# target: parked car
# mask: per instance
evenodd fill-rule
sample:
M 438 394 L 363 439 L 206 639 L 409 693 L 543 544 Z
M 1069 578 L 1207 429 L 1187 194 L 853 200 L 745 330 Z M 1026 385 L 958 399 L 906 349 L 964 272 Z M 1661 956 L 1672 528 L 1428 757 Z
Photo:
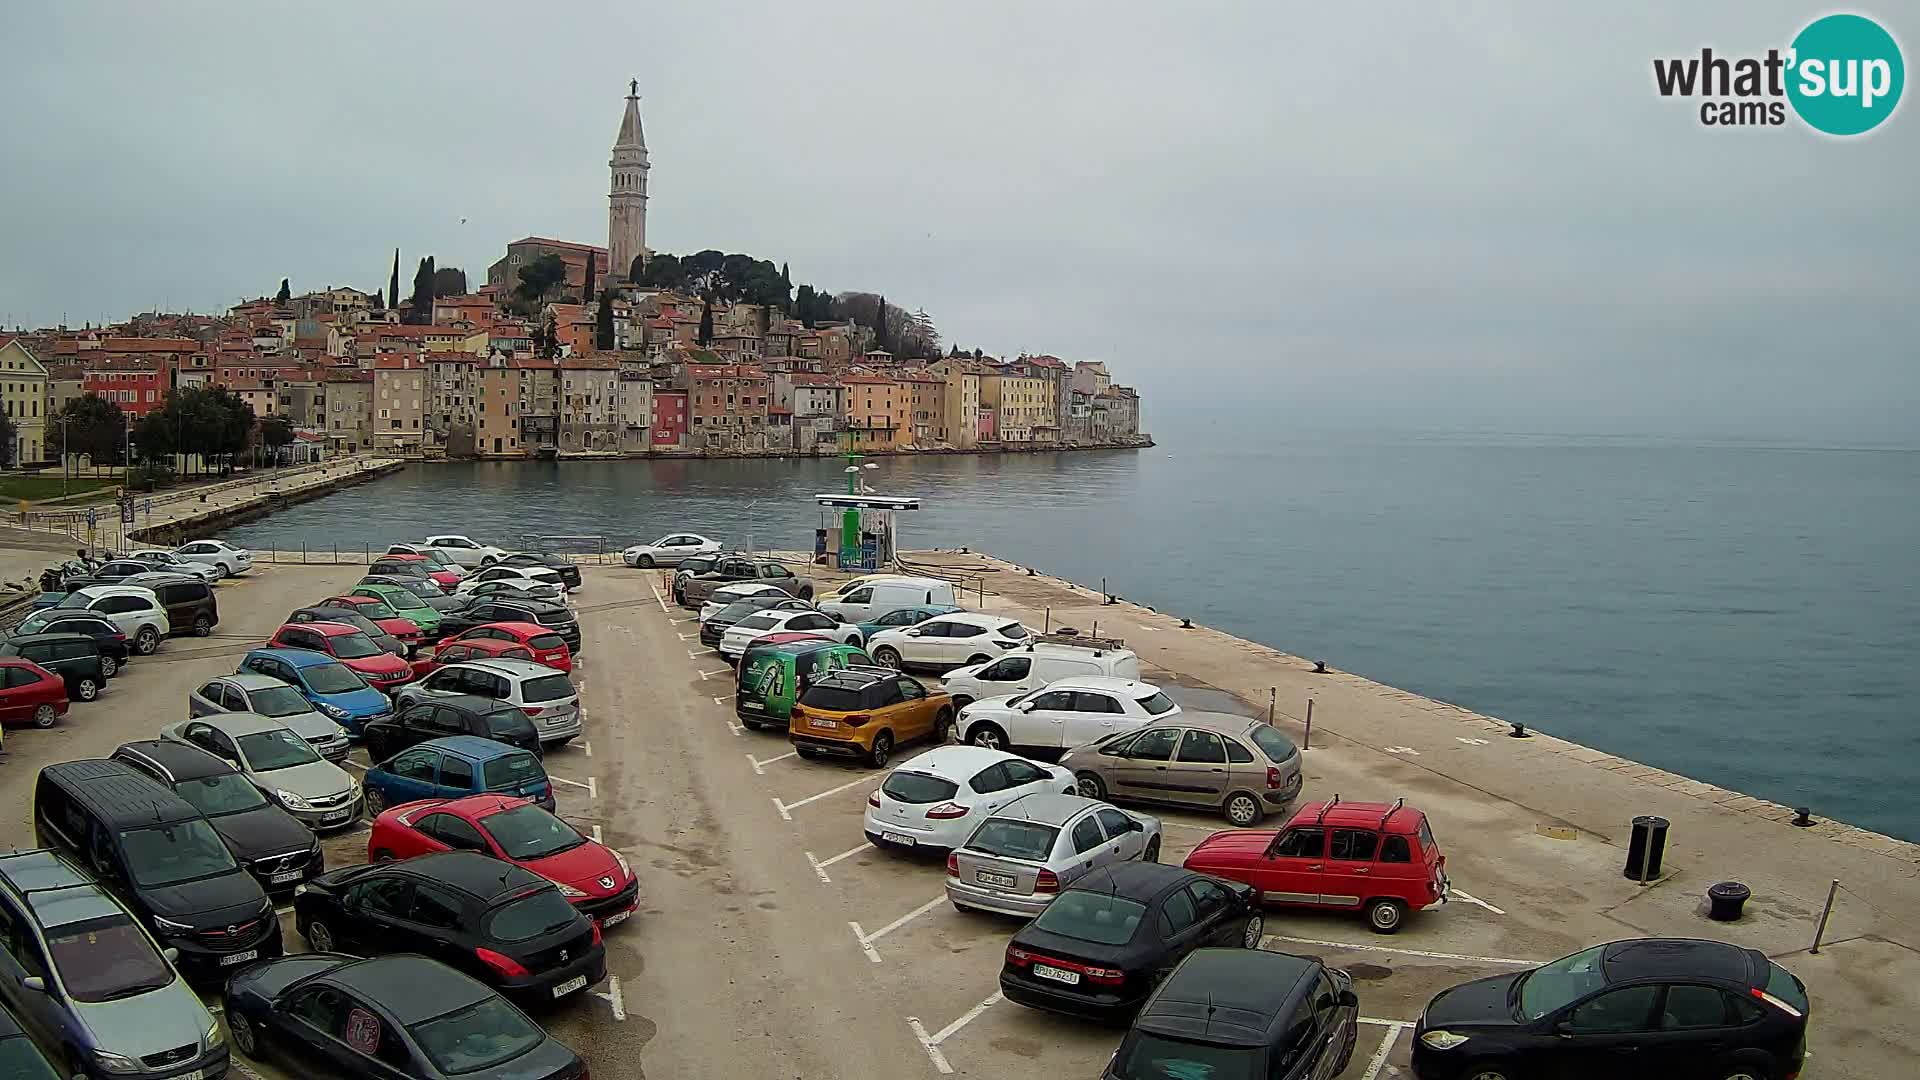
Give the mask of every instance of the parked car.
M 234 765 L 246 777 L 305 826 L 317 830 L 345 827 L 357 820 L 361 798 L 361 784 L 338 765 L 324 760 L 305 739 L 274 719 L 250 713 L 230 713 L 176 722 L 162 727 L 159 733 L 163 740 L 196 746 Z
M 697 534 L 677 533 L 664 536 L 650 543 L 632 545 L 622 550 L 622 560 L 628 567 L 651 568 L 656 566 L 679 567 L 690 557 L 719 554 L 722 546 L 720 542 Z
M 428 740 L 453 735 L 470 734 L 539 753 L 543 752 L 538 731 L 523 710 L 508 702 L 476 695 L 446 695 L 427 700 L 398 703 L 394 715 L 366 725 L 361 736 L 371 761 L 384 761 L 403 750 Z
M 583 836 L 569 824 L 524 799 L 495 795 L 482 795 L 443 801 L 430 800 L 394 807 L 375 819 L 368 846 L 370 860 L 402 859 L 449 850 L 472 851 L 509 862 L 556 884 L 575 909 L 609 927 L 628 919 L 637 909 L 639 886 L 627 860 L 620 852 Z
M 387 554 L 408 554 L 424 556 L 435 568 L 464 576 L 467 571 L 465 567 L 451 557 L 448 550 L 429 546 L 424 544 L 393 544 L 387 550 Z
M 357 606 L 336 607 L 316 606 L 293 609 L 287 616 L 285 622 L 289 624 L 302 624 L 320 622 L 345 624 L 361 632 L 381 651 L 404 660 L 409 658 L 411 647 L 359 612 Z
M 885 767 L 897 745 L 942 737 L 952 720 L 951 701 L 943 694 L 929 692 L 911 677 L 878 668 L 850 668 L 819 674 L 791 710 L 788 736 L 801 758 L 812 758 L 822 754 L 861 758 L 874 767 Z
M 701 620 L 699 624 L 699 639 L 704 648 L 717 649 L 726 632 L 742 619 L 754 614 L 767 611 L 784 612 L 810 611 L 815 610 L 810 602 L 790 597 L 776 589 L 769 589 L 766 593 L 751 595 L 718 608 L 712 616 Z
M 1156 686 L 1143 682 L 1103 677 L 1067 678 L 1015 697 L 981 699 L 959 709 L 956 722 L 956 739 L 989 747 L 1054 757 L 1068 749 L 1180 716 L 1183 710 Z
M 114 622 L 133 643 L 133 649 L 141 655 L 150 655 L 157 649 L 159 642 L 170 634 L 171 624 L 155 593 L 143 587 L 118 585 L 95 585 L 78 589 L 64 597 L 53 611 L 77 610 L 94 612 Z
M 367 722 L 392 712 L 391 699 L 367 684 L 361 676 L 327 654 L 298 649 L 258 648 L 246 654 L 236 672 L 264 675 L 286 683 L 303 694 L 318 712 L 341 726 L 352 736 Z
M 713 591 L 699 607 L 698 618 L 702 626 L 736 603 L 752 599 L 765 599 L 769 601 L 784 599 L 812 608 L 811 602 L 800 600 L 777 586 L 759 582 L 745 582 L 727 585 Z
M 66 589 L 62 588 L 56 591 L 43 591 L 35 595 L 29 602 L 29 609 L 36 612 L 42 609 L 53 607 L 68 594 Z
M 1015 933 L 1007 947 L 999 982 L 1006 999 L 1034 1008 L 1099 1019 L 1117 1019 L 1133 1015 L 1164 976 L 1195 949 L 1219 946 L 1259 947 L 1264 926 L 1250 888 L 1153 862 L 1125 862 L 1091 871 L 1049 903 L 1037 918 Z
M 1023 795 L 991 811 L 948 856 L 946 894 L 956 910 L 978 910 L 1031 918 L 1053 901 L 1062 888 L 1103 867 L 1129 861 L 1157 862 L 1162 842 L 1162 825 L 1155 817 L 1120 810 L 1106 803 L 1048 789 L 1045 793 Z
M 818 675 L 853 667 L 872 667 L 872 662 L 863 651 L 818 635 L 801 633 L 772 633 L 749 644 L 741 658 L 735 696 L 735 712 L 743 725 L 756 731 L 768 726 L 788 730 L 793 706 Z
M 163 947 L 111 893 L 64 856 L 45 850 L 0 853 L 0 923 L 5 925 L 6 948 L 0 948 L 0 998 L 23 1029 L 44 1046 L 60 1048 L 60 1080 L 154 1080 L 200 1073 L 209 1080 L 226 1074 L 230 1058 L 218 1024 L 163 952 Z M 10 1020 L 0 1011 L 0 1074 L 12 1080 L 39 1080 L 56 1075 L 26 1040 L 8 1032 Z
M 492 623 L 532 623 L 561 637 L 574 656 L 582 652 L 582 637 L 576 615 L 563 604 L 489 598 L 475 603 L 461 611 L 443 616 L 440 632 L 447 637 L 459 637 L 476 627 Z
M 202 637 L 210 636 L 220 620 L 217 600 L 210 584 L 203 579 L 169 571 L 136 575 L 123 579 L 124 584 L 138 586 L 152 590 L 166 613 L 171 627 Z
M 396 617 L 407 619 L 418 627 L 424 641 L 438 640 L 441 620 L 440 612 L 420 599 L 416 594 L 398 585 L 377 583 L 363 583 L 355 586 L 347 593 L 349 597 L 363 597 L 383 602 Z
M 402 616 L 383 600 L 372 596 L 341 594 L 323 598 L 309 609 L 339 609 L 350 610 L 374 624 L 381 632 L 398 641 L 406 651 L 401 655 L 410 658 L 425 639 L 420 626 L 412 620 Z
M 823 598 L 820 602 L 821 610 L 845 623 L 856 624 L 878 621 L 887 614 L 903 609 L 925 607 L 944 608 L 936 615 L 959 610 L 955 588 L 951 582 L 931 577 L 896 576 L 873 579 L 853 590 L 840 592 L 833 598 Z
M 565 590 L 554 585 L 536 583 L 521 579 L 486 581 L 459 595 L 475 601 L 487 598 L 565 603 Z
M 241 965 L 279 955 L 283 948 L 279 922 L 264 889 L 239 863 L 206 817 L 188 802 L 122 763 L 101 759 L 79 759 L 43 767 L 36 783 L 34 809 L 35 841 L 88 868 L 99 883 L 118 898 L 165 947 L 178 950 L 176 965 L 189 979 L 220 980 Z
M 63 610 L 34 611 L 10 631 L 12 637 L 39 634 L 81 634 L 93 641 L 102 658 L 102 672 L 110 680 L 130 657 L 132 650 L 125 633 L 112 621 L 94 612 Z
M 440 962 L 417 955 L 392 955 L 366 959 L 335 953 L 305 953 L 251 968 L 231 979 L 223 1004 L 235 1049 L 255 1061 L 280 1058 L 299 1063 L 302 1073 L 320 1065 L 329 1075 L 432 1080 L 510 1076 L 518 1080 L 587 1080 L 587 1065 L 564 1044 L 552 1038 L 522 1012 L 484 984 Z
M 301 882 L 324 871 L 324 854 L 314 834 L 260 791 L 237 767 L 195 746 L 158 739 L 123 743 L 109 757 L 171 790 L 202 813 L 227 846 L 268 894 L 290 893 Z
M 1149 997 L 1102 1075 L 1103 1080 L 1185 1076 L 1198 1069 L 1208 1076 L 1270 1077 L 1297 1080 L 1337 1077 L 1349 1066 L 1357 1041 L 1359 1002 L 1350 974 L 1311 958 L 1261 950 L 1209 948 L 1190 952 Z
M 44 729 L 53 727 L 69 708 L 69 699 L 64 679 L 29 660 L 18 657 L 0 657 L 0 724 L 27 724 Z
M 511 659 L 474 659 L 440 668 L 421 682 L 399 689 L 394 698 L 396 708 L 402 710 L 416 703 L 435 701 L 445 697 L 475 695 L 504 702 L 520 709 L 539 731 L 539 739 L 543 744 L 564 745 L 582 732 L 578 693 L 565 674 L 534 661 Z
M 188 693 L 188 719 L 231 713 L 253 713 L 275 720 L 306 740 L 321 757 L 337 763 L 347 757 L 351 746 L 346 729 L 320 710 L 296 687 L 278 678 L 249 671 L 244 671 L 208 680 Z
M 497 563 L 476 572 L 460 583 L 456 591 L 469 592 L 479 585 L 502 581 L 526 585 L 547 585 L 557 589 L 564 589 L 563 579 L 558 572 L 543 566 L 517 566 L 504 563 Z
M 563 586 L 567 589 L 578 589 L 581 584 L 580 567 L 570 559 L 552 554 L 532 552 L 517 552 L 508 555 L 498 561 L 497 565 L 512 567 L 541 568 L 552 570 L 560 576 Z
M 1287 807 L 1302 787 L 1301 761 L 1292 741 L 1262 720 L 1220 713 L 1190 712 L 1143 729 L 1119 734 L 1069 749 L 1058 761 L 1077 773 L 1081 794 L 1096 798 L 1218 809 L 1235 827 L 1256 826 L 1265 814 Z
M 674 602 L 684 604 L 684 583 L 697 574 L 704 573 L 711 570 L 724 555 L 716 552 L 711 554 L 697 555 L 685 557 L 675 569 L 670 588 Z
M 53 1064 L 38 1048 L 24 1026 L 4 1005 L 0 1003 L 0 1074 L 20 1080 L 61 1080 Z M 9 963 L 0 959 L 0 969 L 4 969 Z M 0 904 L 5 904 L 6 900 L 0 899 Z
M 170 550 L 148 548 L 131 551 L 125 558 L 148 564 L 155 571 L 175 573 L 192 576 L 204 581 L 216 581 L 222 576 L 218 568 L 208 563 L 183 558 Z
M 552 784 L 535 753 L 474 736 L 449 736 L 419 744 L 371 768 L 364 779 L 368 811 L 376 817 L 390 807 L 426 799 L 449 799 L 488 793 L 527 798 L 551 812 L 556 805 Z
M 1018 620 L 981 613 L 962 612 L 933 619 L 911 627 L 888 629 L 874 633 L 867 639 L 866 647 L 879 664 L 903 669 L 911 667 L 942 669 L 964 665 L 985 663 L 1027 643 L 1029 632 Z
M 725 631 L 717 650 L 730 661 L 737 661 L 748 645 L 765 634 L 784 632 L 802 632 L 822 635 L 846 644 L 857 644 L 859 633 L 857 628 L 838 623 L 821 612 L 809 610 L 797 611 L 766 610 L 746 616 Z
M 483 641 L 505 642 L 521 645 L 528 650 L 530 659 L 548 667 L 564 672 L 571 672 L 573 668 L 572 654 L 564 638 L 546 627 L 536 623 L 516 621 L 505 621 L 484 624 L 465 631 L 449 641 L 470 644 Z
M 351 669 L 376 690 L 389 692 L 413 680 L 412 670 L 407 661 L 380 648 L 362 632 L 347 623 L 317 622 L 282 624 L 267 644 L 268 648 L 302 650 L 329 655 Z
M 109 560 L 86 569 L 84 573 L 66 576 L 63 583 L 70 590 L 92 585 L 109 585 L 122 583 L 128 578 L 152 572 L 154 567 L 144 562 L 131 559 L 120 558 Z
M 1228 830 L 1209 835 L 1184 860 L 1188 868 L 1250 885 L 1266 903 L 1364 912 L 1370 927 L 1378 933 L 1393 933 L 1402 927 L 1406 914 L 1446 901 L 1448 883 L 1444 859 L 1423 812 L 1400 803 L 1341 802 L 1337 799 L 1305 804 L 1278 830 Z
M 356 585 L 386 585 L 398 587 L 412 594 L 417 601 L 442 612 L 448 610 L 448 605 L 457 606 L 460 600 L 440 588 L 438 584 L 421 574 L 385 573 L 370 572 L 357 581 Z
M 730 583 L 752 581 L 774 585 L 801 599 L 813 599 L 813 584 L 806 579 L 796 577 L 791 570 L 777 561 L 734 556 L 719 559 L 710 570 L 689 577 L 679 588 L 682 606 L 697 609 L 713 590 Z
M 1432 999 L 1413 1027 L 1412 1067 L 1417 1080 L 1521 1080 L 1532 1077 L 1594 1077 L 1628 1075 L 1678 1080 L 1782 1080 L 1802 1074 L 1810 1004 L 1804 982 L 1759 951 L 1711 940 L 1643 938 L 1605 943 L 1528 971 L 1475 980 L 1443 991 Z
M 454 561 L 469 569 L 491 565 L 507 555 L 502 549 L 478 543 L 463 535 L 455 534 L 444 534 L 425 538 L 425 546 L 441 549 Z
M 204 563 L 214 566 L 223 578 L 245 573 L 253 564 L 253 554 L 249 550 L 216 539 L 194 541 L 174 549 L 174 554 L 187 561 Z
M 392 569 L 381 569 L 398 564 L 406 568 L 403 572 L 411 574 L 415 567 L 444 591 L 451 592 L 466 576 L 464 569 L 449 569 L 424 555 L 409 553 L 389 553 L 376 560 L 369 572 L 392 573 Z
M 1017 696 L 1063 679 L 1093 676 L 1129 680 L 1140 679 L 1138 656 L 1130 649 L 1106 648 L 1032 640 L 1026 646 L 982 665 L 966 665 L 942 676 L 943 687 L 953 696 L 958 709 L 980 699 Z
M 79 634 L 48 634 L 14 636 L 0 643 L 0 657 L 18 657 L 58 676 L 63 684 L 64 694 L 68 699 L 86 702 L 95 700 L 107 684 L 107 669 L 97 645 L 91 637 Z
M 938 746 L 894 767 L 880 787 L 868 795 L 862 826 L 868 842 L 876 846 L 948 851 L 960 846 L 984 819 L 1026 795 L 1039 792 L 1072 793 L 1075 789 L 1072 775 L 1003 752 L 968 746 Z
M 533 660 L 533 654 L 528 647 L 510 640 L 477 639 L 457 641 L 444 641 L 433 653 L 412 662 L 416 681 L 447 665 L 477 659 L 516 659 Z
M 934 618 L 961 612 L 961 608 L 948 605 L 923 605 L 889 611 L 871 620 L 856 622 L 857 636 L 853 639 L 855 644 L 863 644 L 872 635 L 884 630 L 915 626 Z

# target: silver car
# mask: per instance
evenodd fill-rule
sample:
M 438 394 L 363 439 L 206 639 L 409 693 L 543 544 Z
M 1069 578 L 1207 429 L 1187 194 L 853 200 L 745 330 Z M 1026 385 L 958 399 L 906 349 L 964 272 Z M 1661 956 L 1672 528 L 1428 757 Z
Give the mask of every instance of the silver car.
M 1072 794 L 1036 793 L 1018 798 L 986 819 L 949 858 L 945 890 L 954 908 L 1028 917 L 1039 915 L 1063 888 L 1083 875 L 1101 867 L 1125 861 L 1158 861 L 1162 831 L 1158 818 L 1120 809 L 1096 800 Z
M 253 713 L 230 713 L 183 721 L 161 728 L 161 738 L 199 747 L 235 765 L 252 782 L 299 821 L 316 830 L 347 826 L 357 819 L 362 795 L 360 783 L 338 766 L 322 759 L 307 741 L 276 720 Z
M 417 702 L 430 701 L 438 697 L 470 695 L 497 699 L 517 706 L 531 719 L 542 744 L 564 745 L 582 733 L 578 694 L 566 674 L 530 660 L 503 658 L 477 658 L 441 667 L 423 680 L 402 687 L 394 693 L 394 706 L 397 712 Z
M 302 692 L 279 679 L 251 672 L 240 672 L 210 680 L 189 692 L 189 719 L 233 713 L 255 713 L 277 721 L 303 738 L 326 760 L 337 763 L 346 758 L 350 749 L 349 735 L 342 726 L 316 710 Z

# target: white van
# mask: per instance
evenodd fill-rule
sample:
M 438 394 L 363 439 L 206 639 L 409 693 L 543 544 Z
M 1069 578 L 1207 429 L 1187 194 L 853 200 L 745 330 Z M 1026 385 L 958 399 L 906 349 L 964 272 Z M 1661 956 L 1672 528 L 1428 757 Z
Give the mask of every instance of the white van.
M 944 690 L 952 696 L 956 710 L 976 700 L 1024 693 L 1064 678 L 1103 677 L 1136 681 L 1141 678 L 1138 656 L 1130 649 L 1039 642 L 1008 653 L 989 663 L 958 668 L 943 677 Z
M 853 588 L 822 599 L 815 604 L 820 610 L 845 622 L 855 624 L 872 622 L 891 612 L 909 607 L 930 606 L 958 606 L 955 587 L 951 582 L 935 578 L 898 576 L 872 579 Z

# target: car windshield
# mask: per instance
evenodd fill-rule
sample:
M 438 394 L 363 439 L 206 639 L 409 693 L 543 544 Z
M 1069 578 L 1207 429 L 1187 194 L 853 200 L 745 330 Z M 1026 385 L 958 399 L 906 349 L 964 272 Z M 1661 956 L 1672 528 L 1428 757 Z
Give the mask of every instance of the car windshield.
M 382 600 L 371 598 L 363 598 L 369 602 L 357 603 L 354 607 L 365 616 L 371 619 L 382 619 L 399 617 L 393 607 Z
M 737 622 L 750 616 L 763 609 L 768 605 L 748 599 L 729 603 L 715 615 L 713 621 Z
M 1257 725 L 1252 728 L 1250 736 L 1263 753 L 1271 760 L 1277 762 L 1284 762 L 1295 756 L 1297 749 L 1290 739 L 1269 726 Z
M 464 1009 L 409 1027 L 408 1031 L 440 1072 L 451 1074 L 466 1073 L 499 1065 L 522 1055 L 542 1043 L 545 1037 L 523 1014 L 500 997 L 492 996 Z
M 141 930 L 127 915 L 115 915 L 49 929 L 47 936 L 51 961 L 69 995 L 81 1003 L 96 1003 L 128 997 L 169 986 L 175 977 L 172 969 Z
M 247 778 L 237 773 L 227 773 L 179 782 L 175 789 L 180 796 L 208 817 L 213 817 L 256 809 L 266 804 L 267 800 Z
M 383 636 L 385 632 L 369 619 L 357 612 L 348 612 L 328 615 L 327 620 L 352 626 L 363 634 L 370 638 Z
M 308 686 L 316 693 L 344 693 L 367 688 L 367 684 L 354 672 L 342 664 L 330 663 L 310 666 L 302 670 Z
M 966 845 L 970 849 L 1001 857 L 1032 861 L 1046 861 L 1052 850 L 1059 831 L 1054 827 L 1034 822 L 999 819 L 990 819 L 980 826 Z
M 77 592 L 66 594 L 54 607 L 61 609 L 81 609 L 86 608 L 92 603 L 94 598 L 81 595 Z
M 897 770 L 888 776 L 881 786 L 882 792 L 895 801 L 916 805 L 938 803 L 952 798 L 958 790 L 954 782 L 924 773 L 905 770 Z
M 539 807 L 528 804 L 482 818 L 482 826 L 493 838 L 503 852 L 511 859 L 540 859 L 577 847 L 587 842 L 572 827 Z
M 284 728 L 242 735 L 236 740 L 252 770 L 259 772 L 271 771 L 308 764 L 321 759 L 303 738 Z
M 490 712 L 484 717 L 488 733 L 493 736 L 516 736 L 534 734 L 533 725 L 524 712 L 514 706 Z
M 1520 985 L 1520 1007 L 1529 1020 L 1539 1019 L 1602 987 L 1606 982 L 1601 965 L 1604 946 L 1599 946 L 1553 962 L 1525 975 Z
M 121 834 L 121 844 L 134 882 L 145 887 L 159 887 L 230 871 L 237 866 L 231 854 L 209 823 L 202 818 L 162 825 L 128 830 Z
M 806 689 L 800 704 L 824 711 L 849 712 L 859 709 L 861 702 L 861 690 L 852 688 L 818 684 Z
M 357 659 L 379 655 L 383 652 L 362 632 L 357 631 L 349 634 L 337 634 L 330 637 L 331 651 L 336 657 L 344 659 Z
M 492 911 L 484 931 L 491 940 L 505 942 L 523 941 L 566 928 L 582 917 L 555 887 L 545 886 L 511 901 Z
M 739 629 L 752 630 L 767 630 L 779 626 L 781 621 L 779 617 L 765 614 L 754 614 L 741 619 L 736 625 Z
M 290 686 L 274 686 L 247 691 L 251 706 L 250 711 L 272 718 L 294 715 L 311 711 L 313 707 L 304 696 Z
M 539 634 L 530 638 L 527 643 L 530 648 L 543 651 L 564 650 L 566 646 L 563 638 L 555 634 Z
M 544 781 L 545 775 L 540 764 L 530 753 L 521 752 L 502 757 L 486 763 L 484 767 L 486 790 L 495 791 L 513 790 L 526 784 Z
M 1156 692 L 1146 697 L 1138 698 L 1137 702 L 1144 711 L 1153 716 L 1163 715 L 1171 711 L 1175 706 L 1171 699 L 1163 692 Z
M 567 677 L 563 673 L 532 678 L 522 684 L 523 699 L 530 705 L 574 696 L 574 689 Z
M 1117 1053 L 1113 1065 L 1113 1074 L 1123 1080 L 1253 1080 L 1260 1075 L 1258 1051 L 1250 1048 L 1221 1046 L 1182 1041 L 1136 1030 Z
M 1073 889 L 1063 893 L 1051 903 L 1032 925 L 1038 929 L 1070 938 L 1109 945 L 1119 945 L 1130 941 L 1147 910 L 1143 904 L 1107 893 Z
M 54 618 L 61 617 L 50 614 L 41 613 L 27 617 L 16 627 L 14 632 L 18 634 L 29 634 L 41 632 Z

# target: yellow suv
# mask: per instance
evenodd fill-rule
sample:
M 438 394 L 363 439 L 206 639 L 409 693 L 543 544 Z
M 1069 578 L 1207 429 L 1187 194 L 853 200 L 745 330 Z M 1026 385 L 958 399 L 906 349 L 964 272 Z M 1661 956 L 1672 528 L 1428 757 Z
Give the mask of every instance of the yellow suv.
M 886 766 L 897 744 L 944 737 L 955 713 L 948 693 L 928 690 L 912 677 L 890 669 L 850 668 L 818 675 L 791 710 L 789 739 L 803 758 L 831 755 L 861 758 L 877 768 Z

